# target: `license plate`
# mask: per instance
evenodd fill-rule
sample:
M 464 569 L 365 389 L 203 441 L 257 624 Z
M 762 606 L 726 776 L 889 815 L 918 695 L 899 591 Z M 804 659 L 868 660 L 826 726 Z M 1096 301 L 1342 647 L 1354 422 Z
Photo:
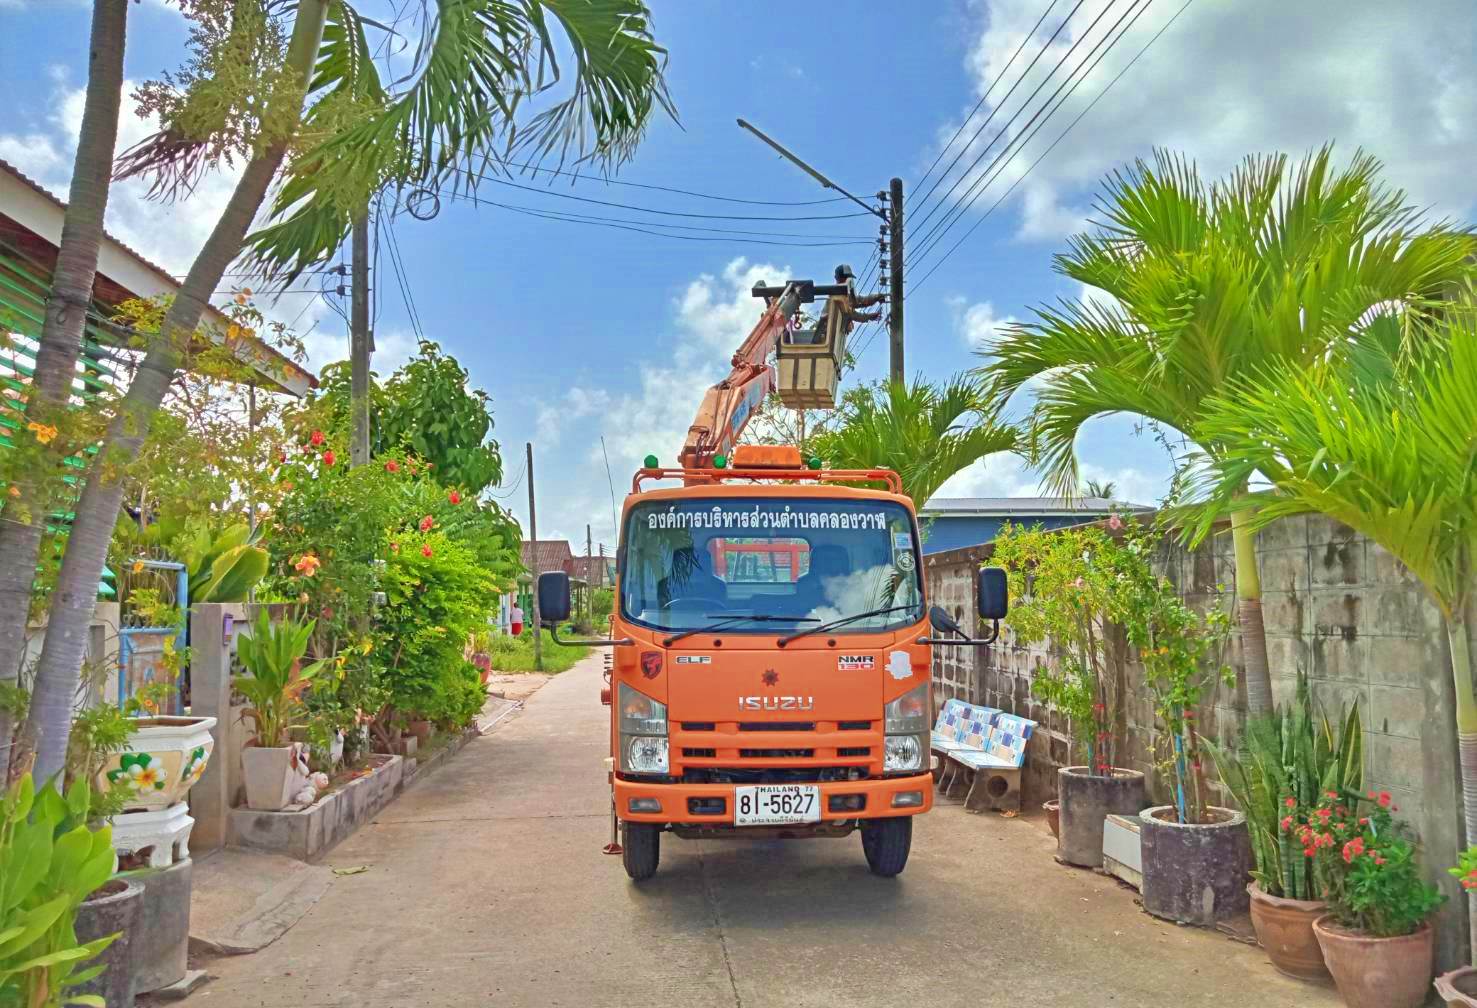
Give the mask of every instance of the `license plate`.
M 812 785 L 758 785 L 735 788 L 735 824 L 739 826 L 752 825 L 776 825 L 819 822 L 821 818 L 819 787 Z

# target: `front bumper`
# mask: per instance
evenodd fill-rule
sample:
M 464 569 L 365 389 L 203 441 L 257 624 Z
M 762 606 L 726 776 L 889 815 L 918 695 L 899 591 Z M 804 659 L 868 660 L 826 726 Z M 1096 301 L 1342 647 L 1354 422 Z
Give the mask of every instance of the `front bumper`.
M 623 821 L 670 824 L 713 825 L 733 824 L 736 784 L 675 784 L 653 783 L 616 778 L 613 783 L 617 816 Z M 822 822 L 831 822 L 913 815 L 928 811 L 932 806 L 933 776 L 926 772 L 911 776 L 819 783 Z M 723 812 L 711 814 L 693 814 L 689 809 L 689 799 L 723 799 Z M 830 811 L 832 796 L 862 796 L 862 807 Z M 660 811 L 630 812 L 632 799 L 653 799 L 660 802 Z M 901 808 L 893 806 L 894 796 L 920 794 L 921 804 Z

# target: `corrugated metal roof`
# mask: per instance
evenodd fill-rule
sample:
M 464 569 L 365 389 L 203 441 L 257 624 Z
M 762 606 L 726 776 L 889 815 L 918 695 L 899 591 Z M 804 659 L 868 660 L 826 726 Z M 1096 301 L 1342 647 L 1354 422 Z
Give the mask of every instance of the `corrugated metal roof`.
M 520 549 L 522 562 L 525 568 L 534 574 L 552 571 L 561 571 L 572 573 L 573 552 L 568 540 L 540 540 L 538 541 L 522 541 Z
M 942 498 L 936 497 L 929 500 L 919 511 L 922 516 L 1000 516 L 1070 514 L 1106 514 L 1116 508 L 1133 511 L 1148 511 L 1149 507 L 1097 497 L 1068 498 L 1060 497 L 984 497 Z

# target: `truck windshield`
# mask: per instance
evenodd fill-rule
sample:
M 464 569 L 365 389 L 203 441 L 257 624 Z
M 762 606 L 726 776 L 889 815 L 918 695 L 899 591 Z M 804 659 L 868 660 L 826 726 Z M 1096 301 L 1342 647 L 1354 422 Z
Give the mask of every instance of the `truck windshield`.
M 913 524 L 907 509 L 895 503 L 869 500 L 710 498 L 643 503 L 631 509 L 626 528 L 621 581 L 621 612 L 627 620 L 668 631 L 708 626 L 724 613 L 758 613 L 824 622 L 891 607 L 899 608 L 858 619 L 847 626 L 847 632 L 868 632 L 905 625 L 920 619 L 922 594 Z M 737 620 L 725 627 L 725 633 L 775 633 L 766 623 Z

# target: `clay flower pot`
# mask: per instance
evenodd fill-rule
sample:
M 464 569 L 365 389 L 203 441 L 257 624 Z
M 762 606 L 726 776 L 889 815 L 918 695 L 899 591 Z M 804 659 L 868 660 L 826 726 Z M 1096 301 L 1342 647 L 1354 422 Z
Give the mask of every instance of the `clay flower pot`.
M 1147 805 L 1144 773 L 1115 767 L 1110 776 L 1092 774 L 1087 766 L 1061 767 L 1058 778 L 1059 812 L 1058 858 L 1065 863 L 1082 867 L 1100 867 L 1103 862 L 1103 842 L 1104 820 L 1109 814 L 1136 815 Z
M 1348 1008 L 1421 1008 L 1432 984 L 1434 952 L 1434 931 L 1428 923 L 1413 934 L 1391 938 L 1377 938 L 1341 927 L 1329 914 L 1314 922 L 1314 931 L 1335 985 Z
M 1142 905 L 1151 915 L 1178 922 L 1208 927 L 1248 908 L 1246 881 L 1252 862 L 1250 840 L 1243 812 L 1211 806 L 1206 809 L 1215 822 L 1200 824 L 1178 822 L 1174 806 L 1161 806 L 1145 810 L 1141 816 Z
M 1059 838 L 1060 832 L 1059 810 L 1060 806 L 1059 800 L 1053 799 L 1042 803 L 1042 807 L 1046 814 L 1047 822 L 1048 826 L 1053 837 Z
M 1477 967 L 1469 967 L 1460 968 L 1442 975 L 1435 980 L 1435 989 L 1446 1004 L 1462 1006 L 1466 1008 L 1477 1008 Z
M 190 788 L 203 774 L 214 746 L 211 730 L 216 724 L 215 717 L 157 716 L 130 719 L 135 729 L 125 750 L 113 756 L 103 765 L 96 779 L 99 789 L 107 792 L 116 782 L 128 785 L 132 792 L 126 811 L 155 811 L 167 808 L 183 800 Z
M 1274 896 L 1265 893 L 1256 882 L 1247 885 L 1250 901 L 1250 915 L 1258 941 L 1276 969 L 1285 974 L 1300 979 L 1326 979 L 1329 974 L 1324 962 L 1323 954 L 1313 930 L 1313 923 L 1328 911 L 1323 901 L 1306 901 Z

